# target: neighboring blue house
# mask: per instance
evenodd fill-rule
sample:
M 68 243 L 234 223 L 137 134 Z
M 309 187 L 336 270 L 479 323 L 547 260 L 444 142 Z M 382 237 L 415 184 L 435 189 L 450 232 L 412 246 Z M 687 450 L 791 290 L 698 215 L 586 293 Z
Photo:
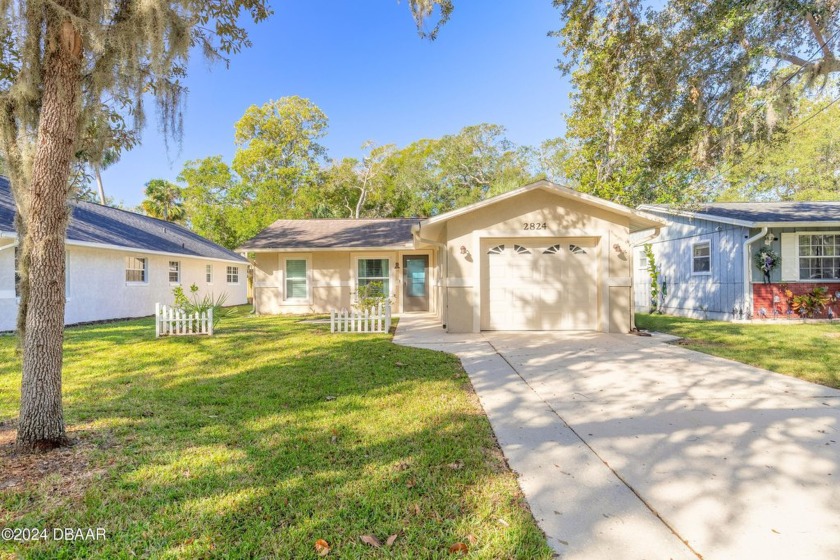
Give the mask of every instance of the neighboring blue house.
M 656 236 L 654 231 L 637 233 L 634 238 L 634 297 L 636 309 L 643 312 L 650 309 L 650 278 L 643 247 L 646 242 L 651 244 L 660 273 L 661 309 L 666 313 L 690 317 L 727 320 L 765 316 L 769 317 L 786 316 L 789 308 L 785 289 L 800 295 L 821 284 L 840 300 L 840 202 L 778 202 L 774 203 L 711 203 L 689 211 L 662 205 L 644 205 L 639 209 L 666 220 L 667 224 Z M 765 246 L 781 258 L 781 263 L 770 272 L 769 285 L 755 263 L 756 255 Z M 840 309 L 835 305 L 835 317 Z

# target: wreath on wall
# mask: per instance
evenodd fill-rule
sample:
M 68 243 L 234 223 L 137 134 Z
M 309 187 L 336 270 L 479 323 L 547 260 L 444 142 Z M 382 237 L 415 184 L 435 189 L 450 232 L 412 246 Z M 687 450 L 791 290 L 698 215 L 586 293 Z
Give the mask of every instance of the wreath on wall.
M 770 247 L 763 247 L 755 254 L 754 261 L 756 267 L 764 273 L 768 274 L 780 265 L 781 261 L 781 257 Z

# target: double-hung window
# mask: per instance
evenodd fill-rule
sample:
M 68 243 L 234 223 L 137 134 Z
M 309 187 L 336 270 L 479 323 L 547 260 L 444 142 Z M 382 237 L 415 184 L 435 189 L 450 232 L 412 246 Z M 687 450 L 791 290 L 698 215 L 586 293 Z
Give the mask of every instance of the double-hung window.
M 148 280 L 148 261 L 146 258 L 130 257 L 125 257 L 125 281 L 131 283 L 146 283 Z
M 711 257 L 710 242 L 708 241 L 692 244 L 692 274 L 707 275 L 711 273 Z
M 209 264 L 205 266 L 205 273 L 206 283 L 208 284 L 212 284 L 213 282 L 213 265 Z
M 309 291 L 307 271 L 307 259 L 287 259 L 285 262 L 285 298 L 288 300 L 309 300 Z
M 389 276 L 389 259 L 358 259 L 358 265 L 357 288 L 376 283 L 380 288 L 382 296 L 389 297 L 390 293 Z
M 647 257 L 643 249 L 637 250 L 636 259 L 637 269 L 640 271 L 649 271 L 649 262 Z
M 799 276 L 800 280 L 824 279 L 833 280 L 840 279 L 840 233 L 832 233 L 830 234 L 815 234 L 799 235 Z
M 228 284 L 239 284 L 239 267 L 235 266 L 227 266 L 226 271 L 226 279 Z
M 168 275 L 170 283 L 175 284 L 180 283 L 181 272 L 180 265 L 180 261 L 169 261 L 169 271 Z

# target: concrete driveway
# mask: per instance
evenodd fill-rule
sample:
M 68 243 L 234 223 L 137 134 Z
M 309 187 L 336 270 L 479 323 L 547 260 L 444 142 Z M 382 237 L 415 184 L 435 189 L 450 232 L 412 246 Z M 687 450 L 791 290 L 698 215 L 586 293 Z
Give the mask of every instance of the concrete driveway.
M 593 333 L 491 333 L 446 336 L 427 316 L 411 316 L 401 319 L 395 342 L 455 353 L 461 358 L 512 468 L 516 471 L 533 513 L 562 559 L 702 558 L 707 559 L 835 559 L 840 557 L 840 435 L 840 391 L 668 345 L 669 336 L 642 337 Z

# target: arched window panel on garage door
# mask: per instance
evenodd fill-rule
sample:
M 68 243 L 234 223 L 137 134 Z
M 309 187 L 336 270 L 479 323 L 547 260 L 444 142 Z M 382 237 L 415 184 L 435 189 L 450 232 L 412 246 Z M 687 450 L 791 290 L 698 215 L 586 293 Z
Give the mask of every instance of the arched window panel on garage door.
M 587 254 L 586 250 L 579 246 L 574 244 L 570 244 L 569 247 L 569 251 L 573 253 L 574 254 Z
M 549 247 L 543 251 L 543 254 L 556 254 L 560 251 L 561 247 L 558 243 Z
M 496 246 L 488 250 L 488 254 L 491 255 L 499 255 L 503 253 L 505 249 L 505 245 L 501 243 L 501 245 Z
M 520 245 L 514 244 L 514 249 L 515 253 L 520 254 L 531 254 L 531 251 L 524 247 Z

